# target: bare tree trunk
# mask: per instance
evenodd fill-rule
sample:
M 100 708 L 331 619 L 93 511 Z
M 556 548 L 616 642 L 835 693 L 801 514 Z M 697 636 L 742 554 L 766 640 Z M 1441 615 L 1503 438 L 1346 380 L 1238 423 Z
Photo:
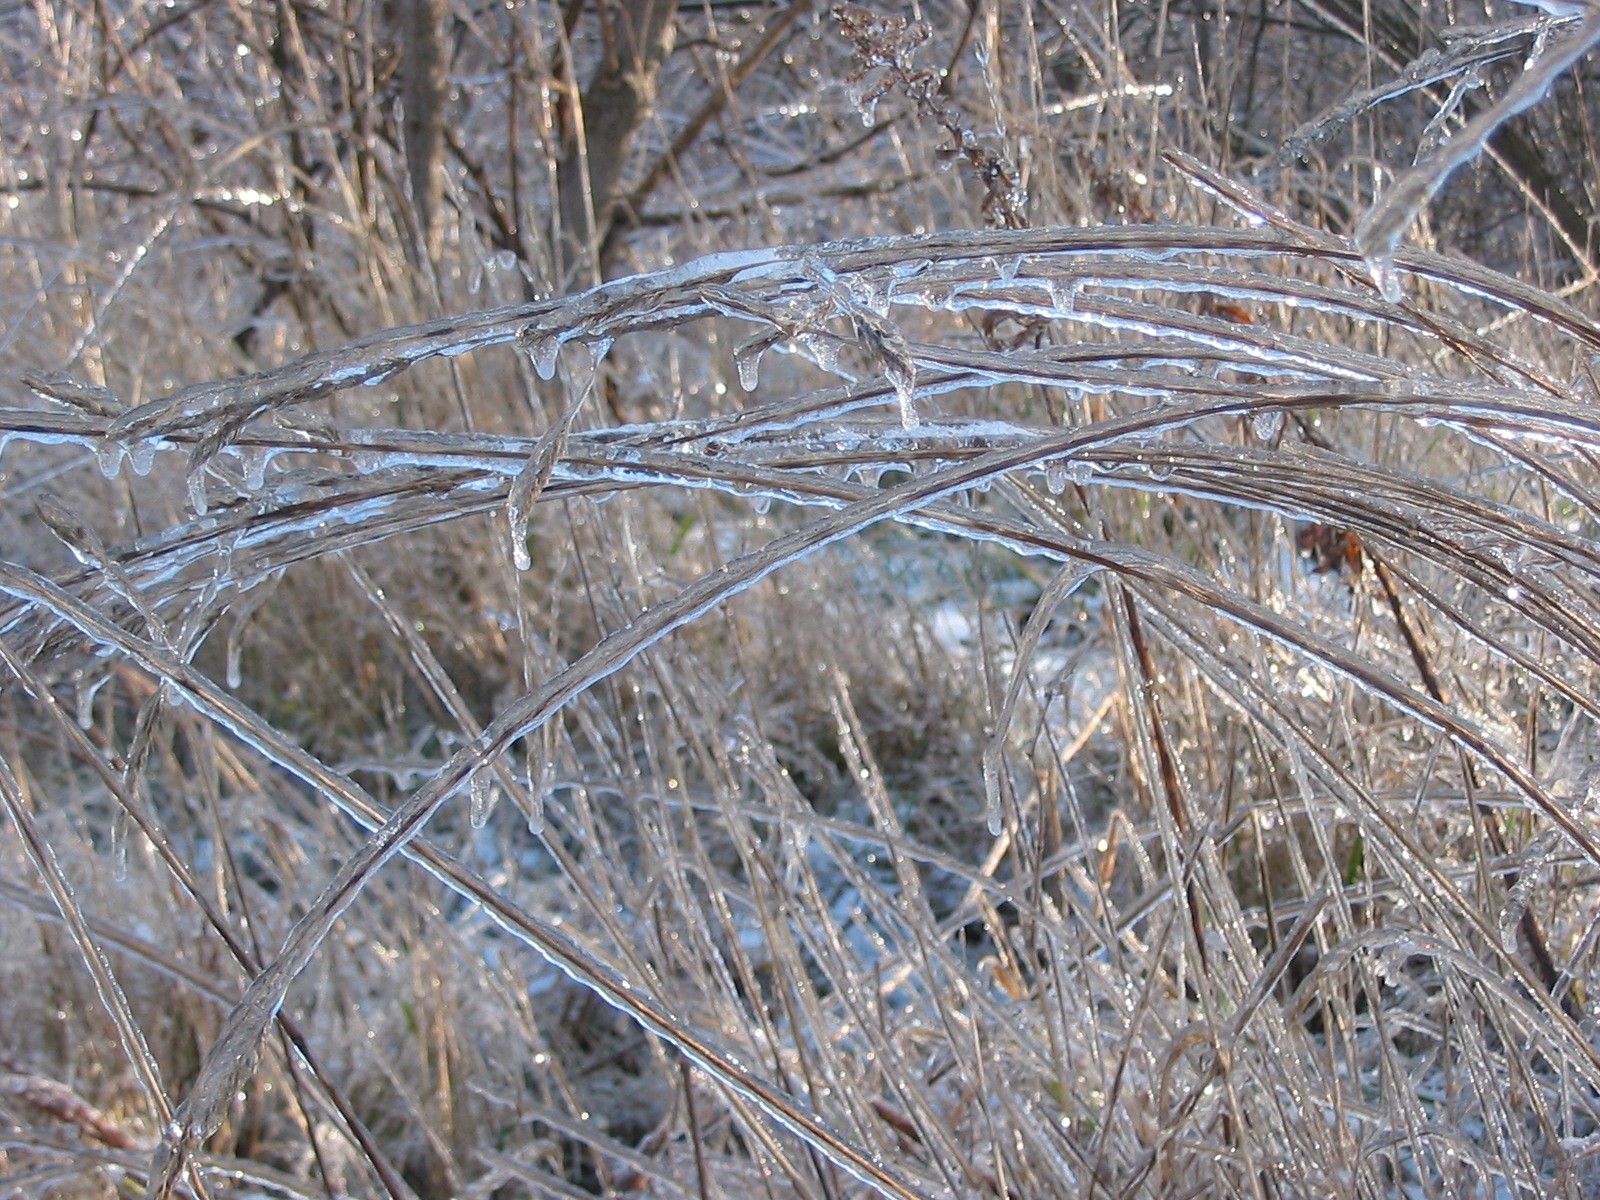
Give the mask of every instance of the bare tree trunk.
M 622 172 L 634 137 L 656 103 L 658 73 L 674 42 L 676 0 L 598 0 L 603 47 L 602 62 L 581 96 L 581 125 L 569 130 L 559 171 L 559 201 L 567 268 L 584 263 L 595 269 L 597 244 L 606 232 L 619 191 Z
M 444 44 L 445 0 L 399 0 L 399 33 L 402 46 L 401 75 L 403 114 L 402 139 L 407 161 L 420 252 L 430 258 L 437 255 L 440 241 L 439 215 L 442 193 L 445 107 L 448 95 L 448 58 Z

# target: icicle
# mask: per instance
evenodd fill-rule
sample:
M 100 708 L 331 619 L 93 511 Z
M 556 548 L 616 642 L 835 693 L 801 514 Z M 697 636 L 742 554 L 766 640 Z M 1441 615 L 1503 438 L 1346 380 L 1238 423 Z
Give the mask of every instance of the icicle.
M 532 359 L 536 373 L 543 380 L 550 380 L 554 378 L 561 344 L 559 336 L 552 334 L 527 332 L 522 339 L 522 344 Z
M 759 335 L 740 344 L 732 353 L 742 389 L 747 392 L 755 392 L 759 385 L 759 368 L 762 355 L 770 343 L 766 335 Z
M 243 642 L 239 634 L 239 628 L 236 624 L 229 637 L 227 645 L 225 682 L 228 690 L 237 690 L 242 684 L 242 658 Z
M 507 497 L 506 508 L 512 543 L 513 560 L 518 571 L 527 571 L 531 566 L 531 554 L 528 547 L 528 530 L 531 513 L 565 450 L 568 431 L 592 388 L 597 373 L 591 370 L 588 382 L 578 397 L 568 407 L 562 418 L 542 435 L 529 459 L 512 484 Z
M 909 430 L 918 426 L 919 420 L 915 405 L 916 393 L 915 366 L 908 357 L 889 355 L 885 357 L 885 374 L 893 385 L 897 395 L 902 427 Z
M 984 770 L 985 812 L 987 830 L 991 836 L 998 836 L 1004 831 L 1004 825 L 999 776 L 999 764 L 990 762 L 985 755 Z
M 528 543 L 531 506 L 525 510 L 519 507 L 508 507 L 508 514 L 513 562 L 519 572 L 528 571 L 531 567 L 531 554 Z
M 260 491 L 265 486 L 265 478 L 272 452 L 264 447 L 248 450 L 240 448 L 243 461 L 245 483 L 248 490 L 252 492 Z
M 112 861 L 112 875 L 114 880 L 119 883 L 125 882 L 128 874 L 128 846 L 130 821 L 126 810 L 119 806 L 114 812 L 111 824 L 110 856 Z
M 545 829 L 546 814 L 545 810 L 546 798 L 554 787 L 556 776 L 556 764 L 553 758 L 544 758 L 535 775 L 532 762 L 533 752 L 530 748 L 529 774 L 531 783 L 530 810 L 527 815 L 529 832 L 536 837 L 542 836 Z M 549 740 L 552 736 L 547 727 L 544 736 L 549 750 Z
M 1559 835 L 1547 833 L 1536 838 L 1528 848 L 1516 880 L 1499 915 L 1499 931 L 1502 945 L 1508 954 L 1516 954 L 1518 950 L 1518 933 L 1520 922 L 1531 901 L 1535 887 L 1545 868 L 1554 857 L 1560 846 Z
M 1364 258 L 1374 286 L 1385 300 L 1392 304 L 1399 304 L 1404 299 L 1404 291 L 1395 265 L 1392 251 L 1373 251 Z
M 76 721 L 80 729 L 87 730 L 93 726 L 94 716 L 93 712 L 94 702 L 98 692 L 109 679 L 109 675 L 101 674 L 97 677 L 80 673 L 75 696 Z
M 797 339 L 819 368 L 834 374 L 840 374 L 838 367 L 840 352 L 840 344 L 831 335 L 816 333 L 801 333 Z
M 486 769 L 478 772 L 472 778 L 469 790 L 469 821 L 472 828 L 478 830 L 485 828 L 499 798 L 499 789 L 494 785 L 491 773 Z
M 121 440 L 114 438 L 104 438 L 95 446 L 95 454 L 101 474 L 108 480 L 115 479 L 119 476 L 125 447 Z
M 127 448 L 128 461 L 135 474 L 144 478 L 149 475 L 153 467 L 157 446 L 154 440 L 142 440 Z
M 757 515 L 765 515 L 770 511 L 771 503 L 771 497 L 764 494 L 753 496 L 752 503 L 752 507 Z
M 207 512 L 208 504 L 204 476 L 204 466 L 190 472 L 187 481 L 187 487 L 188 499 L 191 510 L 198 516 L 202 516 Z

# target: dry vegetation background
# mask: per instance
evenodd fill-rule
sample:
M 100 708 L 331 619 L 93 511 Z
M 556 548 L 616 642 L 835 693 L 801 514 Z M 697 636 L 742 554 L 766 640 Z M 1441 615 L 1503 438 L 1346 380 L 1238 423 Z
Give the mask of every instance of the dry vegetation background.
M 1426 207 L 1397 260 L 1400 302 L 1383 298 L 1347 237 L 1388 181 L 1511 86 L 1527 57 L 1568 34 L 1534 10 L 1416 0 L 973 0 L 881 15 L 815 5 L 503 0 L 3 0 L 0 49 L 0 1196 L 845 1197 L 1585 1197 L 1600 1187 L 1600 1038 L 1595 1027 L 1600 589 L 1595 85 L 1583 62 Z

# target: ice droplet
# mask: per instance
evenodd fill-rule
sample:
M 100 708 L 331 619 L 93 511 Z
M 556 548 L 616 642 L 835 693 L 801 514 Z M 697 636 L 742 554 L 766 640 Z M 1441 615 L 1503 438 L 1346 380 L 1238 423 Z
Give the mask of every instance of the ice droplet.
M 120 473 L 122 460 L 125 450 L 124 443 L 116 438 L 104 438 L 95 446 L 95 454 L 99 468 L 106 479 L 116 479 Z
M 157 448 L 155 442 L 151 440 L 142 440 L 127 448 L 127 452 L 129 463 L 136 475 L 143 477 L 148 476 L 152 469 Z
M 547 381 L 554 379 L 561 342 L 557 336 L 549 334 L 540 334 L 530 337 L 525 343 L 526 348 L 532 359 L 536 373 L 540 378 Z
M 546 819 L 545 802 L 556 781 L 556 762 L 546 757 L 535 773 L 534 766 L 534 751 L 529 752 L 529 776 L 534 785 L 530 789 L 530 806 L 527 815 L 529 833 L 537 838 L 544 833 Z
M 237 690 L 242 684 L 242 656 L 243 642 L 236 627 L 233 634 L 229 639 L 227 647 L 225 680 L 228 690 Z
M 1092 476 L 1092 466 L 1087 460 L 1069 460 L 1065 467 L 1068 477 L 1074 485 L 1082 486 L 1088 484 Z
M 499 789 L 494 785 L 490 771 L 484 770 L 474 775 L 469 786 L 469 821 L 473 829 L 480 830 L 486 826 L 499 798 Z
M 798 336 L 799 344 L 805 349 L 820 368 L 831 373 L 837 373 L 840 351 L 840 344 L 827 334 L 803 333 Z
M 771 503 L 771 497 L 763 494 L 753 497 L 752 502 L 752 507 L 757 515 L 765 515 L 770 511 Z
M 1383 298 L 1391 304 L 1398 304 L 1405 298 L 1398 271 L 1394 264 L 1392 250 L 1370 254 L 1366 259 L 1366 264 L 1373 283 Z
M 528 571 L 531 567 L 531 554 L 528 544 L 528 532 L 531 513 L 515 508 L 508 508 L 512 554 L 515 567 L 520 572 Z
M 1045 471 L 1045 482 L 1047 490 L 1051 495 L 1058 496 L 1063 494 L 1069 481 L 1068 466 L 1065 461 L 1057 459 L 1046 464 Z
M 734 357 L 740 384 L 745 392 L 753 392 L 759 387 L 759 369 L 761 356 L 764 349 L 764 344 L 751 345 L 747 343 L 735 350 Z
M 1259 410 L 1252 415 L 1251 422 L 1252 432 L 1257 440 L 1266 443 L 1275 441 L 1281 434 L 1286 420 L 1282 409 L 1270 408 Z

